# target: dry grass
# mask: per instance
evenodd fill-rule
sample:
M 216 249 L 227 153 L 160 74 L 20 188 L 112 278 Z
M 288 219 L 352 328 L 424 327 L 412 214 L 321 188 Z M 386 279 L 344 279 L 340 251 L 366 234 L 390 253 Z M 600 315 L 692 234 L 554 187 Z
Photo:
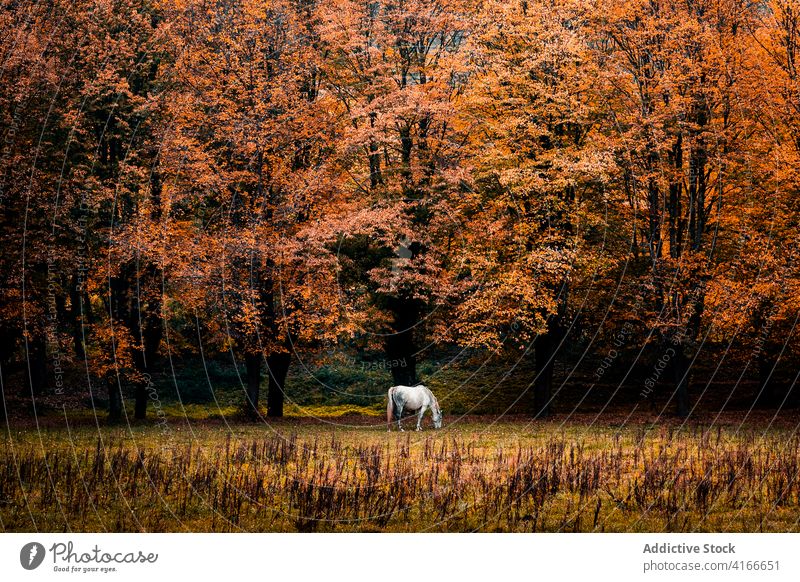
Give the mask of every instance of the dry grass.
M 800 439 L 789 429 L 738 431 L 735 426 L 652 427 L 642 424 L 619 427 L 513 421 L 468 420 L 435 432 L 390 433 L 362 418 L 312 422 L 287 419 L 269 428 L 262 425 L 167 425 L 167 430 L 148 427 L 20 430 L 8 434 L 0 454 L 0 524 L 5 531 L 661 531 L 798 531 L 800 515 Z

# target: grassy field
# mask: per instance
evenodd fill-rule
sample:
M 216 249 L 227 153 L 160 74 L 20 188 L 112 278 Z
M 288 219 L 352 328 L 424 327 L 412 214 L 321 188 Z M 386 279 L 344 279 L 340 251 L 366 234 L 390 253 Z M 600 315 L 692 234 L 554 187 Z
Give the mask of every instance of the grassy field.
M 0 452 L 0 527 L 6 531 L 524 531 L 800 531 L 800 438 L 796 433 L 796 420 L 749 419 L 743 428 L 738 417 L 695 419 L 690 423 L 644 417 L 557 417 L 541 423 L 524 418 L 455 417 L 440 431 L 388 433 L 380 418 L 334 410 L 319 418 L 289 417 L 270 424 L 169 418 L 161 427 L 149 422 L 125 427 L 95 427 L 85 419 L 44 418 L 38 429 L 30 423 L 7 429 Z

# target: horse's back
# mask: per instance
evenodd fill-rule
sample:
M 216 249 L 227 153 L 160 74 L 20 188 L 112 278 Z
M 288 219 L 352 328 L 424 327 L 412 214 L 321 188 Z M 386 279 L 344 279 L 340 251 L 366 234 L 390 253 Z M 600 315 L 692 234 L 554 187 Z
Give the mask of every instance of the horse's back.
M 427 396 L 430 391 L 422 384 L 414 386 L 409 386 L 401 385 L 395 386 L 389 389 L 390 396 L 403 405 L 404 408 L 413 409 L 417 409 L 423 406 L 427 400 Z

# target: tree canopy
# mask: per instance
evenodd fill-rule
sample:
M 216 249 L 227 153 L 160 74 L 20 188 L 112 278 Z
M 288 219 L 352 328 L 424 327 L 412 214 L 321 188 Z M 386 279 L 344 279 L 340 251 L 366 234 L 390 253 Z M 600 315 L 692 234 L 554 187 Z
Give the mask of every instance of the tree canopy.
M 245 413 L 281 416 L 292 391 L 290 371 L 332 354 L 382 354 L 387 383 L 414 384 L 423 362 L 459 359 L 478 369 L 488 356 L 506 362 L 502 375 L 523 375 L 515 402 L 532 415 L 546 415 L 554 405 L 577 406 L 601 383 L 612 396 L 627 386 L 625 405 L 643 405 L 658 386 L 663 400 L 681 416 L 693 412 L 709 389 L 722 390 L 722 400 L 777 407 L 793 402 L 798 360 L 800 179 L 800 2 L 721 0 L 481 0 L 389 0 L 50 0 L 40 3 L 1 0 L 0 197 L 2 292 L 0 296 L 0 367 L 6 392 L 22 401 L 106 401 L 111 419 L 120 419 L 130 398 L 137 418 L 144 418 L 155 388 L 179 362 L 220 360 L 237 370 Z M 259 396 L 266 381 L 266 409 Z

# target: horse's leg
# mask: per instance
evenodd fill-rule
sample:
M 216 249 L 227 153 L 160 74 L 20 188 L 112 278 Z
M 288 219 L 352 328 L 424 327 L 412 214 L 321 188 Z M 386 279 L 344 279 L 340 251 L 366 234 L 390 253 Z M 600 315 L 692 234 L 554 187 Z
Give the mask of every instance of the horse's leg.
M 419 431 L 421 430 L 421 423 L 425 412 L 428 406 L 424 405 L 420 408 L 420 411 L 418 417 L 416 430 Z
M 403 429 L 401 423 L 403 409 L 403 405 L 397 407 L 397 422 L 399 431 L 403 432 Z

